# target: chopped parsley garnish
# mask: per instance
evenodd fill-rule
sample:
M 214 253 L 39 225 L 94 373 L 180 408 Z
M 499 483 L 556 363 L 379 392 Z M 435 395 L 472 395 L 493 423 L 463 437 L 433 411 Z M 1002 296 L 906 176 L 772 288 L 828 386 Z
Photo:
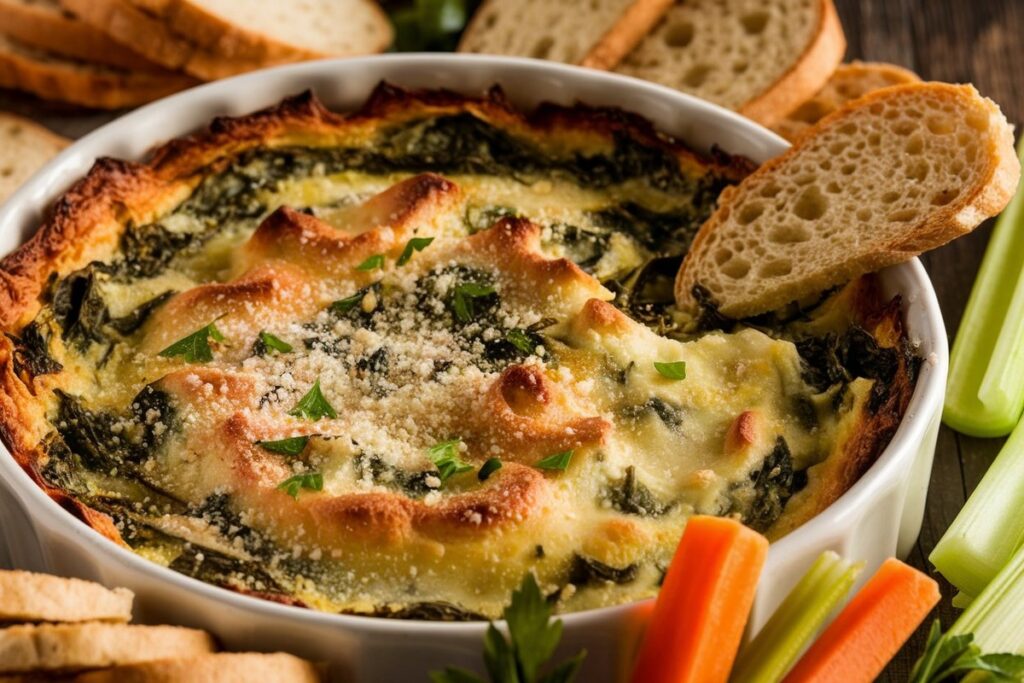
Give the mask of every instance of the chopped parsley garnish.
M 180 356 L 188 363 L 205 363 L 213 360 L 213 355 L 210 343 L 211 339 L 217 342 L 224 342 L 224 338 L 213 322 L 212 322 L 193 333 L 181 339 L 159 352 L 159 356 L 170 358 Z
M 333 302 L 328 308 L 333 312 L 340 313 L 342 314 L 347 313 L 360 304 L 361 301 L 365 295 L 365 290 L 361 290 L 350 296 Z
M 459 322 L 466 323 L 470 322 L 476 317 L 476 313 L 474 300 L 490 296 L 497 292 L 493 286 L 472 282 L 464 282 L 455 286 L 452 294 L 451 307 L 456 318 Z
M 293 350 L 293 346 L 270 333 L 262 330 L 259 334 L 259 343 L 261 346 L 261 350 L 270 351 L 276 351 L 282 353 L 287 353 Z
M 490 624 L 484 639 L 484 660 L 492 683 L 572 683 L 586 655 L 585 649 L 551 669 L 544 675 L 540 670 L 553 654 L 562 636 L 563 625 L 560 620 L 551 621 L 552 608 L 541 592 L 533 574 L 528 572 L 518 590 L 513 591 L 510 604 L 502 612 L 510 634 L 507 639 L 494 623 Z M 462 669 L 449 667 L 442 671 L 431 672 L 430 677 L 431 683 L 485 683 L 478 676 Z
M 309 472 L 292 476 L 280 483 L 277 488 L 297 500 L 301 490 L 319 491 L 323 491 L 323 477 L 321 473 L 317 472 Z
M 361 271 L 372 271 L 383 267 L 385 258 L 383 254 L 376 254 L 371 256 L 357 266 L 356 265 L 356 270 Z
M 566 451 L 560 452 L 547 457 L 537 462 L 534 466 L 538 469 L 564 471 L 568 466 L 573 455 L 574 451 L 570 449 Z
M 511 344 L 520 351 L 528 355 L 534 354 L 537 346 L 532 338 L 530 333 L 520 328 L 512 328 L 507 331 L 505 335 L 505 340 Z
M 461 442 L 461 438 L 455 438 L 434 445 L 427 449 L 428 456 L 438 469 L 439 475 L 442 483 L 452 476 L 472 470 L 472 466 L 462 461 L 459 457 L 459 446 Z
M 660 362 L 654 361 L 654 368 L 665 378 L 673 380 L 682 380 L 686 378 L 686 365 L 685 361 L 666 362 Z
M 492 474 L 502 468 L 502 463 L 500 459 L 496 458 L 490 458 L 483 464 L 477 474 L 478 480 L 482 482 L 487 480 Z
M 267 441 L 258 441 L 257 445 L 270 452 L 284 455 L 295 456 L 299 455 L 307 446 L 310 437 L 306 436 L 298 436 L 279 440 Z
M 324 396 L 321 390 L 319 377 L 312 387 L 300 400 L 296 405 L 288 414 L 297 417 L 313 420 L 318 420 L 325 417 L 336 418 L 337 414 L 335 410 L 329 403 Z
M 396 266 L 402 266 L 409 262 L 412 257 L 414 252 L 420 252 L 432 243 L 433 237 L 425 238 L 413 238 L 408 241 L 396 262 Z

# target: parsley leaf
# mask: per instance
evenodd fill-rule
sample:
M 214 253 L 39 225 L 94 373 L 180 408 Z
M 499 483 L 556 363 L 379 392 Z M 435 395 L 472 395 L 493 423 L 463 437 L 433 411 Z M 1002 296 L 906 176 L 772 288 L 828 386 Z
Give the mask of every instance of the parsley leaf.
M 572 683 L 586 655 L 585 649 L 542 675 L 541 669 L 554 652 L 562 636 L 563 625 L 561 620 L 551 621 L 551 607 L 544 598 L 532 573 L 527 573 L 518 590 L 513 591 L 510 604 L 503 610 L 503 617 L 507 624 L 509 635 L 507 639 L 492 621 L 484 638 L 484 661 L 492 683 Z M 483 683 L 482 679 L 461 669 L 448 668 L 441 672 L 432 672 L 430 676 L 433 683 Z
M 409 262 L 412 257 L 414 252 L 420 252 L 432 243 L 434 239 L 432 236 L 427 238 L 410 238 L 396 262 L 396 266 L 402 266 Z
M 566 451 L 560 452 L 547 457 L 535 463 L 534 467 L 538 469 L 564 471 L 568 466 L 573 455 L 574 451 L 570 449 Z
M 356 270 L 361 271 L 371 271 L 377 269 L 382 268 L 384 264 L 384 254 L 375 254 L 368 258 L 356 267 Z
M 482 482 L 487 480 L 492 474 L 502 468 L 502 463 L 500 459 L 492 457 L 483 464 L 477 474 L 478 480 Z
M 261 331 L 258 338 L 255 349 L 256 354 L 262 356 L 271 351 L 276 351 L 282 353 L 287 353 L 293 350 L 293 346 L 270 333 L 265 331 Z
M 292 476 L 279 484 L 277 488 L 297 500 L 301 490 L 322 491 L 323 487 L 323 478 L 321 473 L 317 472 L 309 472 Z
M 673 380 L 681 380 L 686 378 L 686 365 L 685 361 L 665 362 L 656 362 L 654 364 L 655 369 L 665 378 Z
M 455 285 L 451 300 L 451 308 L 457 320 L 463 323 L 471 322 L 476 316 L 474 300 L 487 297 L 497 293 L 493 286 L 472 282 L 466 282 Z
M 438 469 L 442 483 L 452 476 L 472 470 L 473 466 L 464 462 L 458 457 L 461 438 L 455 438 L 434 445 L 427 449 L 428 456 Z
M 1024 656 L 1004 653 L 983 654 L 978 646 L 973 643 L 974 634 L 942 634 L 939 620 L 935 620 L 930 630 L 924 654 L 916 663 L 910 677 L 910 683 L 937 683 L 955 678 L 974 671 L 992 673 L 1000 680 L 1021 680 L 1024 676 Z
M 337 414 L 335 410 L 324 397 L 320 387 L 320 381 L 318 377 L 313 386 L 300 400 L 296 405 L 288 414 L 297 417 L 313 420 L 318 420 L 324 417 L 336 418 Z
M 519 328 L 512 328 L 507 331 L 505 335 L 505 340 L 514 346 L 518 350 L 527 355 L 531 355 L 535 353 L 538 345 L 530 332 Z
M 300 436 L 271 441 L 256 441 L 257 445 L 270 452 L 285 455 L 296 456 L 302 453 L 309 441 L 310 436 Z
M 361 290 L 350 296 L 333 302 L 328 308 L 333 312 L 343 314 L 347 313 L 359 305 L 366 293 L 366 290 Z
M 224 337 L 212 322 L 193 333 L 181 339 L 159 352 L 159 356 L 170 358 L 180 356 L 188 363 L 205 363 L 214 360 L 210 343 L 210 338 L 217 342 L 224 342 Z

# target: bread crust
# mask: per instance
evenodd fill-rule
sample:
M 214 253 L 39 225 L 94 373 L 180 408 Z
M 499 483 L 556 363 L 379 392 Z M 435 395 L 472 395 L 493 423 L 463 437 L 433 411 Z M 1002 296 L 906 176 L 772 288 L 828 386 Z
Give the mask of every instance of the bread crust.
M 211 636 L 203 631 L 171 626 L 137 626 L 118 624 L 87 623 L 83 624 L 52 624 L 11 626 L 0 630 L 0 673 L 64 672 L 209 653 L 215 651 L 215 644 Z
M 228 62 L 235 60 L 264 65 L 361 53 L 332 53 L 314 50 L 303 46 L 285 43 L 230 22 L 190 0 L 170 0 L 160 3 L 163 17 L 173 29 Z M 389 46 L 393 38 L 391 23 L 377 3 L 365 1 L 361 3 L 373 18 L 380 39 L 366 52 L 382 52 Z
M 110 37 L 85 23 L 74 19 L 58 11 L 54 11 L 38 5 L 12 0 L 3 0 L 0 4 L 0 12 L 4 16 L 0 31 L 20 42 L 57 54 L 73 58 L 126 69 L 147 68 L 146 60 L 138 54 L 113 41 Z M 161 68 L 153 62 L 148 68 L 155 70 Z
M 826 272 L 817 273 L 794 286 L 763 288 L 749 294 L 745 300 L 719 301 L 721 313 L 733 317 L 746 317 L 777 309 L 801 298 L 851 280 L 863 274 L 906 261 L 925 251 L 942 245 L 974 229 L 985 219 L 999 213 L 1014 195 L 1020 175 L 1020 163 L 1014 151 L 1012 130 L 996 104 L 981 97 L 972 86 L 937 83 L 912 83 L 878 90 L 844 106 L 821 120 L 814 130 L 821 131 L 839 126 L 849 117 L 865 115 L 875 103 L 921 93 L 956 104 L 964 98 L 981 102 L 985 110 L 986 125 L 994 132 L 984 153 L 986 163 L 969 193 L 946 205 L 929 207 L 926 216 L 902 232 L 899 238 L 848 254 L 843 264 Z M 700 282 L 702 269 L 714 270 L 709 246 L 716 231 L 729 222 L 732 208 L 750 188 L 765 183 L 780 168 L 801 155 L 805 144 L 813 138 L 813 134 L 803 137 L 782 155 L 768 161 L 746 179 L 745 184 L 728 188 L 721 194 L 716 211 L 699 230 L 677 274 L 675 292 L 678 305 L 684 310 L 695 310 L 694 287 Z
M 878 62 L 864 62 L 856 60 L 849 63 L 842 64 L 838 67 L 822 90 L 792 111 L 789 115 L 772 126 L 773 131 L 792 142 L 823 118 L 843 105 L 875 90 L 894 85 L 917 82 L 921 80 L 914 72 L 896 65 Z
M 96 621 L 126 622 L 130 620 L 133 595 L 129 590 L 122 588 L 110 590 L 98 584 L 73 578 L 65 578 L 22 571 L 0 571 L 0 621 L 63 622 Z
M 755 98 L 743 104 L 738 112 L 768 127 L 772 126 L 821 89 L 841 62 L 846 50 L 846 41 L 838 15 L 832 0 L 820 0 L 820 21 L 812 41 L 797 61 L 769 88 Z
M 0 48 L 0 86 L 24 90 L 46 99 L 64 101 L 89 107 L 112 109 L 139 105 L 192 86 L 195 81 L 183 75 L 166 72 L 126 71 L 103 67 L 92 67 L 80 63 L 54 59 L 41 59 L 26 49 L 7 41 Z
M 118 666 L 110 669 L 82 674 L 75 679 L 75 683 L 177 683 L 184 680 L 203 681 L 207 683 L 246 683 L 259 680 L 281 683 L 318 683 L 321 679 L 319 672 L 314 664 L 285 653 L 264 654 L 252 653 L 218 653 L 206 655 Z
M 635 0 L 626 10 L 615 24 L 589 50 L 580 62 L 580 66 L 605 70 L 611 70 L 628 54 L 659 21 L 673 4 L 673 0 Z

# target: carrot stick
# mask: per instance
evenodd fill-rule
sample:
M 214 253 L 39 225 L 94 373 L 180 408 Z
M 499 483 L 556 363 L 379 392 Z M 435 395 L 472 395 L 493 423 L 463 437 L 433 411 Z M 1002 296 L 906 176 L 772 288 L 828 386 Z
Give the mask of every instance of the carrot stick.
M 846 683 L 872 683 L 940 599 L 939 587 L 933 579 L 894 558 L 889 558 L 878 570 L 822 634 L 785 678 L 783 683 L 821 683 L 840 680 Z
M 767 539 L 734 520 L 696 515 L 689 519 L 659 594 L 632 673 L 632 683 L 714 683 L 727 681 L 744 630 L 768 547 Z

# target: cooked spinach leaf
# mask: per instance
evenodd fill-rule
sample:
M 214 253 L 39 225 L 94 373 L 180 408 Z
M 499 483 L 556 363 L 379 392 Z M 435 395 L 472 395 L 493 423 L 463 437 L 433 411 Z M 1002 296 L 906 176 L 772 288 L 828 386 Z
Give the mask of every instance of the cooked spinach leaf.
M 12 342 L 14 347 L 13 360 L 15 373 L 20 377 L 26 374 L 31 377 L 60 372 L 64 367 L 50 355 L 48 339 L 37 322 L 31 322 L 23 328 L 19 336 L 7 335 Z
M 646 486 L 637 479 L 635 467 L 631 465 L 626 468 L 625 477 L 607 489 L 607 496 L 613 507 L 622 513 L 642 516 L 661 516 L 669 510 L 672 506 L 660 503 Z
M 634 563 L 621 568 L 614 567 L 591 558 L 588 558 L 578 554 L 574 554 L 569 573 L 569 582 L 579 587 L 594 584 L 612 583 L 619 584 L 630 583 L 636 579 L 639 567 Z

